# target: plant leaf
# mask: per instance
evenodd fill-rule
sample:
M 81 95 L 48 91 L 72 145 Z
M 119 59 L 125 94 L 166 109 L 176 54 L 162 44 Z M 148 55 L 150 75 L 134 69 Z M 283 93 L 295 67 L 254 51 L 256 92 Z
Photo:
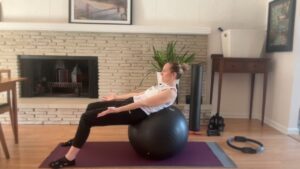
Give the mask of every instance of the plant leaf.
M 175 41 L 170 41 L 167 45 L 166 49 L 164 50 L 157 50 L 153 45 L 153 60 L 156 62 L 151 65 L 158 71 L 162 71 L 164 64 L 166 64 L 168 62 L 176 62 L 180 64 L 190 64 L 195 58 L 195 54 L 193 53 L 191 54 L 190 55 L 188 51 L 185 51 L 184 53 L 185 47 L 184 45 L 177 54 L 176 50 L 176 46 L 177 42 Z M 184 54 L 179 54 L 182 53 Z

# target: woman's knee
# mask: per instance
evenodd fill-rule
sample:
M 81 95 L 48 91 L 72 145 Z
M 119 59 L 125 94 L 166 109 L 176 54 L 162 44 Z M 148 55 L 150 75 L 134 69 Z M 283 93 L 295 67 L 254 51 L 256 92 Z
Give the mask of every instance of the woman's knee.
M 80 119 L 80 123 L 90 123 L 92 119 L 91 115 L 86 112 L 82 114 Z
M 94 108 L 96 103 L 89 103 L 86 109 L 86 111 L 88 111 Z
M 86 109 L 86 111 L 89 111 L 99 109 L 107 108 L 107 107 L 109 103 L 110 102 L 96 102 L 92 103 L 89 103 Z

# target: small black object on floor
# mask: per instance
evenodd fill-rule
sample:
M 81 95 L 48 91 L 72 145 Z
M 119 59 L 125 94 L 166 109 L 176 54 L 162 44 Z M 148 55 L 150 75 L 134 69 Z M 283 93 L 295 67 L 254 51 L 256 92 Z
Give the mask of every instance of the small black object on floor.
M 210 118 L 207 130 L 207 136 L 219 136 L 222 134 L 220 133 L 224 131 L 225 124 L 224 121 L 224 118 L 219 115 L 219 112 L 217 112 L 216 115 L 215 115 Z

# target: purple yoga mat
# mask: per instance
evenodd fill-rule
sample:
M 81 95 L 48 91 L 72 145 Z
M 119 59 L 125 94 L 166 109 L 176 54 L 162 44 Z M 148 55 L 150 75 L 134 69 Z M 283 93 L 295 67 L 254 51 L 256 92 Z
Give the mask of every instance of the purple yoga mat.
M 129 166 L 205 166 L 214 167 L 218 166 L 222 167 L 223 166 L 221 162 L 208 145 L 207 143 L 203 142 L 189 142 L 183 150 L 176 155 L 170 158 L 163 160 L 158 161 L 152 160 L 147 160 L 140 156 L 134 151 L 129 142 L 87 142 L 81 150 L 77 157 L 76 162 L 76 167 L 88 167 Z M 52 161 L 64 156 L 69 148 L 67 147 L 62 147 L 58 145 L 50 155 L 44 160 L 40 166 L 40 168 L 48 168 L 48 164 Z

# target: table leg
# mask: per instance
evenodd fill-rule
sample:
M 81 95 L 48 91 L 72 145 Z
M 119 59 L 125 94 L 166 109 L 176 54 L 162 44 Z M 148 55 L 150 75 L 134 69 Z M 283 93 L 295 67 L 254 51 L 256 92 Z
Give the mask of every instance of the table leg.
M 224 63 L 223 59 L 220 59 L 219 68 L 219 79 L 218 90 L 218 94 L 217 109 L 217 113 L 220 113 L 220 105 L 221 97 L 222 81 L 223 71 Z
M 267 72 L 268 71 L 264 72 L 263 87 L 263 94 L 262 107 L 262 111 L 261 124 L 264 125 L 265 108 L 266 98 L 266 92 L 267 84 L 268 74 Z
M 16 128 L 15 123 L 15 114 L 13 106 L 11 94 L 11 90 L 10 89 L 7 93 L 7 103 L 11 104 L 9 105 L 10 107 L 10 112 L 9 110 L 10 116 L 11 124 L 14 135 L 15 138 L 15 133 L 16 129 L 14 128 Z
M 17 102 L 16 87 L 16 83 L 12 84 L 14 85 L 12 89 L 12 104 L 14 116 L 14 123 L 13 125 L 15 126 L 14 129 L 15 143 L 18 144 L 18 117 L 17 106 Z
M 255 73 L 251 73 L 251 80 L 250 95 L 250 106 L 249 115 L 249 119 L 252 119 L 252 112 L 253 108 L 252 110 L 253 104 L 253 99 L 254 89 L 255 77 Z
M 214 68 L 212 65 L 212 67 L 211 70 L 212 68 L 211 75 L 211 79 L 210 92 L 210 104 L 212 104 L 213 91 L 214 81 Z

